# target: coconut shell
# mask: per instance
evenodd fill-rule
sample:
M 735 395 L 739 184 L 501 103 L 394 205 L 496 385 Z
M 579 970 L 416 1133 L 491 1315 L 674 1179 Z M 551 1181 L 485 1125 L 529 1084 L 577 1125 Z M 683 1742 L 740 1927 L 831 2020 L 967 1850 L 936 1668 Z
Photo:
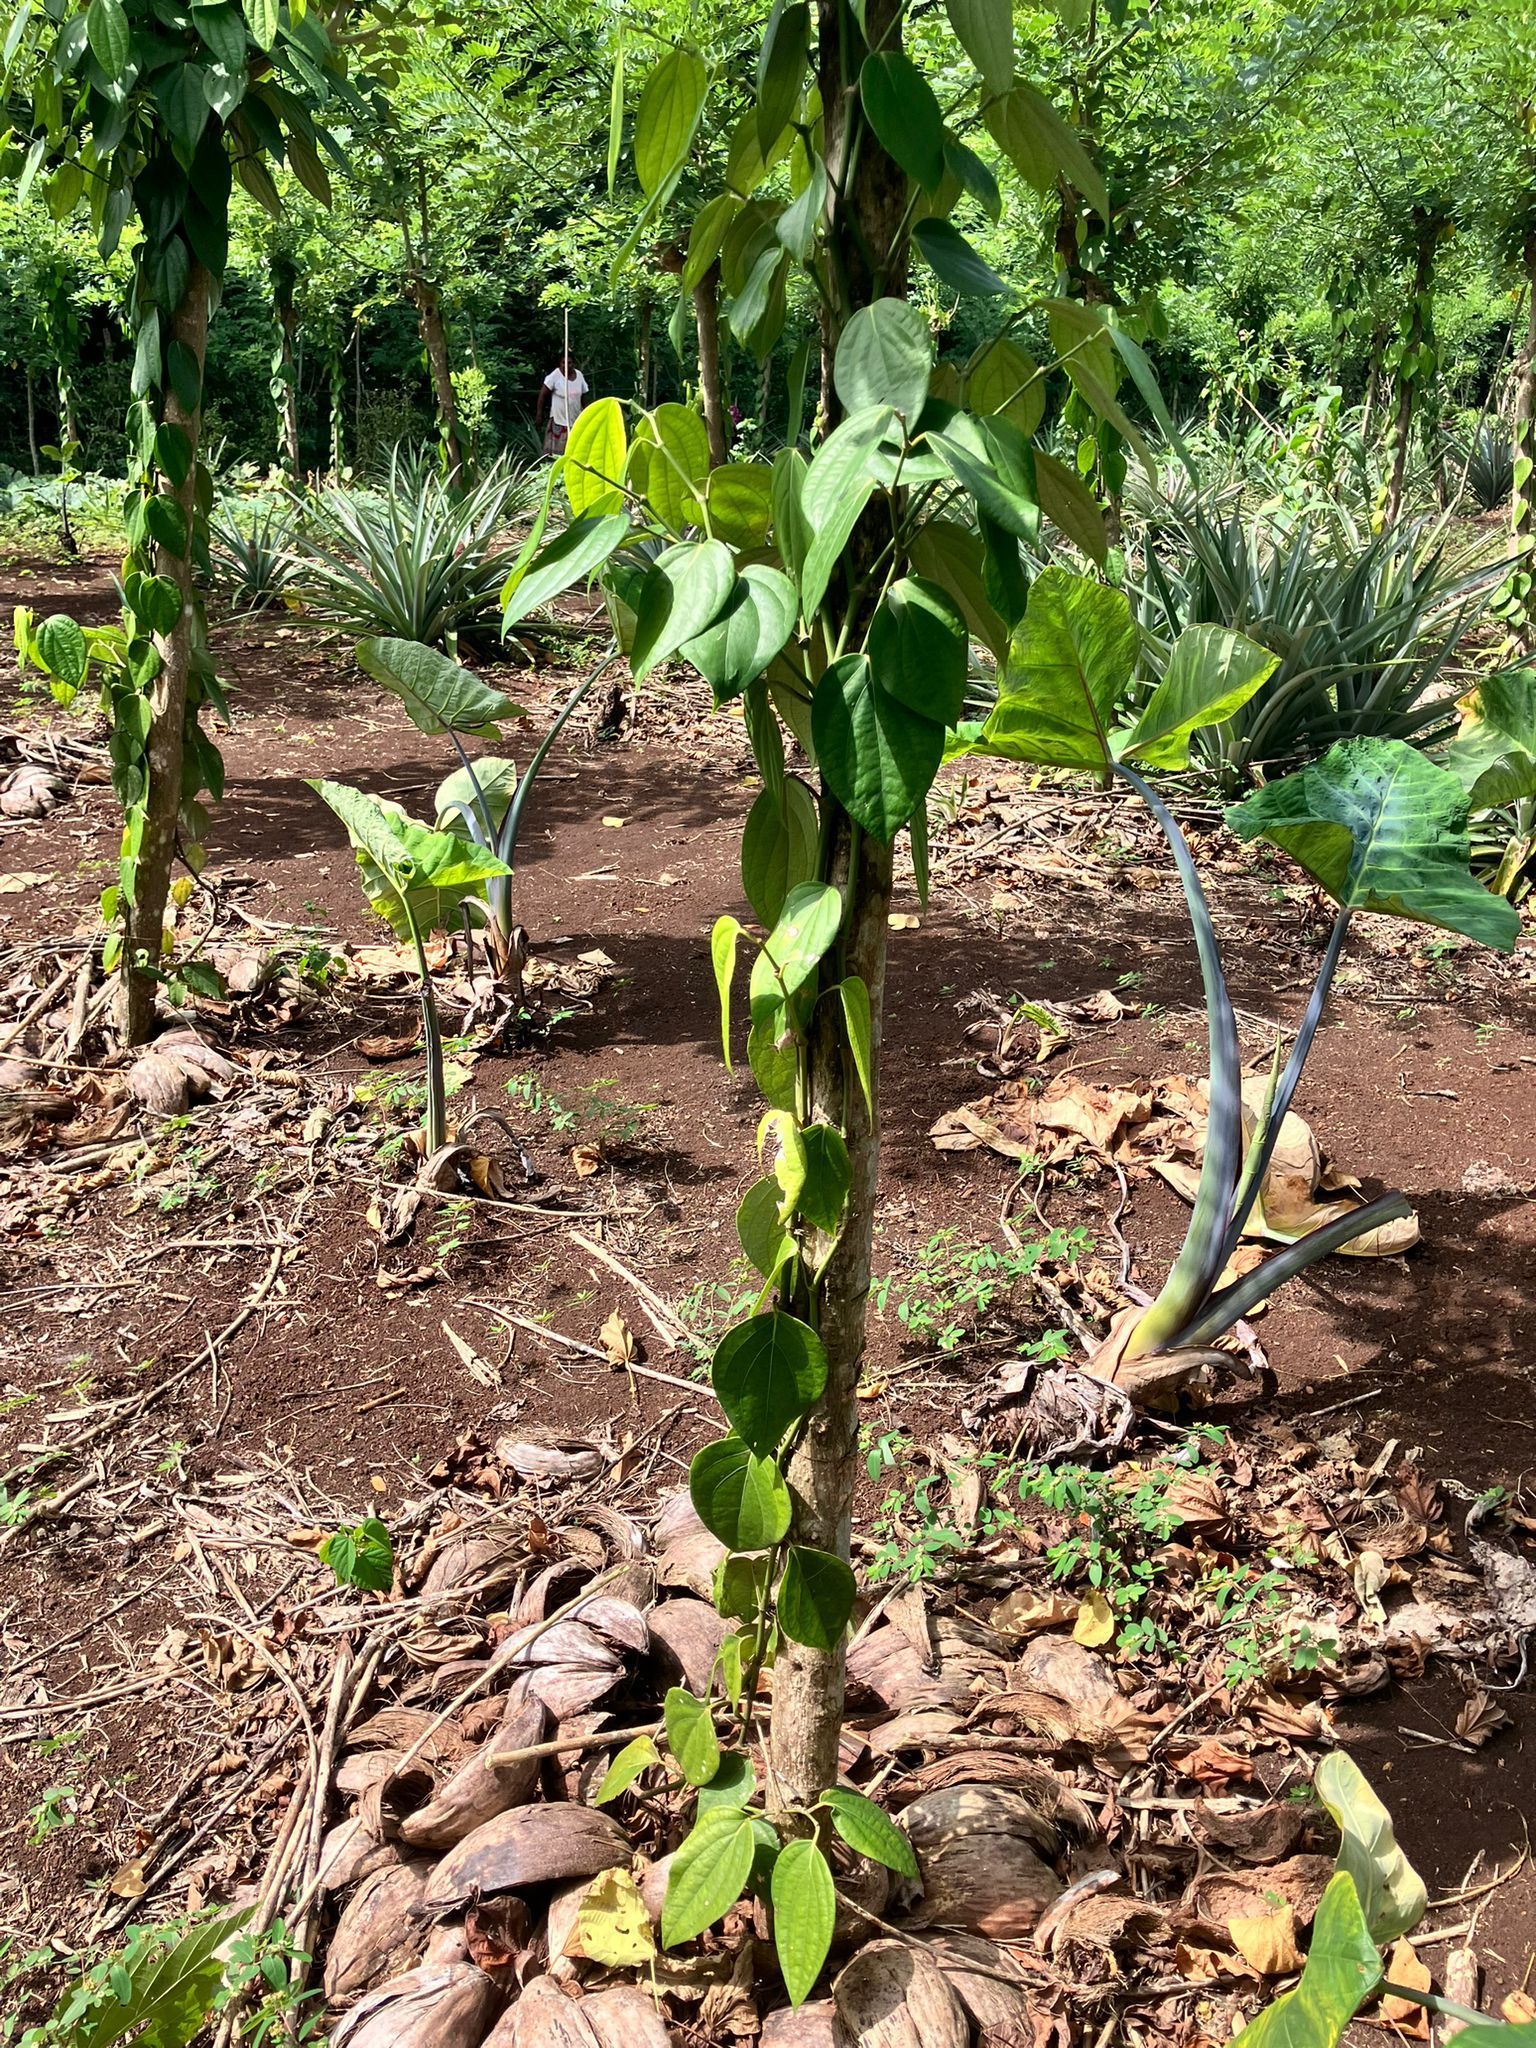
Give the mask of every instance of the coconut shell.
M 421 1957 L 422 1964 L 439 1966 L 469 1960 L 467 1929 L 462 1921 L 449 1921 L 431 1930 Z
M 321 1890 L 343 1890 L 377 1870 L 401 1860 L 395 1843 L 378 1840 L 355 1815 L 328 1830 L 322 1844 L 317 1876 Z
M 500 1728 L 447 1779 L 430 1802 L 405 1818 L 399 1825 L 400 1840 L 413 1847 L 442 1850 L 449 1848 L 501 1813 L 525 1802 L 533 1793 L 539 1779 L 539 1758 L 522 1758 L 503 1769 L 497 1769 L 498 1756 L 509 1756 L 543 1740 L 547 1716 L 541 1701 L 526 1697 L 514 1702 Z
M 556 1486 L 597 1478 L 604 1471 L 607 1460 L 596 1445 L 586 1439 L 541 1433 L 536 1436 L 532 1433 L 523 1438 L 505 1436 L 496 1440 L 493 1448 L 496 1459 L 526 1482 Z
M 435 1967 L 419 1967 L 393 1979 L 359 2001 L 336 2026 L 330 2038 L 334 2048 L 478 2048 L 481 2048 L 502 1998 L 490 1978 L 471 1963 Z
M 568 1995 L 548 1976 L 533 1979 L 496 2025 L 484 2048 L 605 2048 L 583 2011 L 587 2002 Z
M 1066 1843 L 1055 1815 L 1044 1805 L 1014 1790 L 989 1783 L 965 1783 L 931 1791 L 910 1803 L 899 1818 L 918 1855 L 964 1835 L 1004 1833 L 1019 1836 L 1048 1857 L 1060 1854 Z
M 649 1995 L 637 1985 L 621 1984 L 585 1997 L 580 2008 L 601 2048 L 671 2048 L 673 2038 Z
M 325 1996 L 337 2002 L 410 1969 L 421 1955 L 425 1933 L 419 1920 L 411 1917 L 412 1909 L 420 1905 L 431 1865 L 424 1859 L 379 1867 L 363 1880 L 344 1909 L 327 1950 L 324 1977 Z
M 680 1588 L 712 1602 L 715 1572 L 726 1551 L 725 1546 L 702 1525 L 686 1493 L 679 1493 L 666 1503 L 656 1521 L 653 1540 L 656 1554 L 658 1586 Z
M 967 1712 L 974 1705 L 978 1679 L 993 1691 L 1001 1688 L 1006 1667 L 993 1632 L 971 1623 L 945 1618 L 934 1623 L 926 1661 L 906 1632 L 889 1623 L 882 1624 L 848 1651 L 849 1682 L 872 1694 L 895 1713 L 937 1707 Z
M 629 1861 L 630 1846 L 622 1830 L 604 1813 L 587 1807 L 542 1803 L 515 1807 L 484 1824 L 451 1849 L 433 1869 L 424 1904 L 432 1914 L 453 1913 L 476 1897 L 487 1897 L 540 1884 L 558 1884 Z
M 809 2001 L 798 2008 L 781 2007 L 764 2017 L 758 2048 L 841 2048 L 837 2027 L 836 2007 L 832 2000 Z
M 892 1940 L 882 1940 L 865 1947 L 844 1969 L 833 1987 L 833 2001 L 848 2048 L 970 2048 L 970 2029 L 963 2006 L 936 1963 L 920 1949 Z
M 401 1752 L 386 1750 L 359 1751 L 345 1757 L 336 1772 L 334 1782 L 337 1791 L 345 1796 L 357 1797 L 392 1776 L 398 1765 Z
M 931 1953 L 984 2041 L 994 2034 L 1028 2043 L 1036 2039 L 1027 1987 L 1028 1978 L 1006 1949 L 972 1935 L 953 1934 L 934 1941 Z
M 414 1749 L 419 1739 L 426 1737 L 413 1759 L 430 1764 L 455 1764 L 465 1755 L 467 1746 L 458 1727 L 450 1721 L 433 1728 L 438 1716 L 425 1710 L 407 1707 L 391 1707 L 381 1711 L 352 1730 L 347 1741 L 347 1750 L 372 1749 L 393 1750 L 401 1754 Z
M 514 1575 L 528 1555 L 527 1535 L 508 1524 L 495 1524 L 487 1528 L 451 1533 L 435 1550 L 419 1591 L 423 1598 L 446 1594 L 458 1588 L 492 1579 L 499 1584 Z
M 707 1696 L 716 1657 L 728 1626 L 711 1602 L 684 1597 L 658 1603 L 648 1615 L 653 1663 L 667 1684 L 681 1684 L 700 1697 Z

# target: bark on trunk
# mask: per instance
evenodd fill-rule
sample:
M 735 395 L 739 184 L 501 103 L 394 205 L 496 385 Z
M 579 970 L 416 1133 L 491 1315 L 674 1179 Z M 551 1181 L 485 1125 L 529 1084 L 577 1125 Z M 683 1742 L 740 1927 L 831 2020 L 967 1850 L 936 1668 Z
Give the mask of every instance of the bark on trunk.
M 1525 240 L 1523 254 L 1527 285 L 1527 334 L 1516 372 L 1512 444 L 1516 463 L 1516 480 L 1512 500 L 1512 526 L 1517 558 L 1516 573 L 1527 578 L 1515 634 L 1522 654 L 1536 653 L 1536 231 Z
M 300 460 L 298 376 L 295 343 L 298 325 L 298 318 L 290 286 L 285 289 L 280 285 L 275 290 L 275 306 L 279 336 L 280 372 L 283 392 L 279 407 L 279 450 L 281 466 L 290 477 L 298 478 Z
M 191 536 L 193 529 L 201 405 L 186 409 L 171 388 L 165 391 L 163 421 L 182 428 L 194 457 L 180 489 L 161 488 L 181 506 L 188 538 L 186 554 L 178 555 L 161 546 L 156 549 L 155 574 L 176 584 L 183 601 L 174 631 L 154 639 L 163 668 L 149 691 L 151 722 L 147 745 L 147 782 L 144 823 L 133 903 L 126 907 L 123 982 L 120 1011 L 124 1037 L 129 1044 L 144 1044 L 152 1034 L 157 983 L 151 968 L 159 963 L 181 805 L 185 718 L 195 630 Z M 193 257 L 184 294 L 170 322 L 170 341 L 184 346 L 196 361 L 200 391 L 212 297 L 212 277 Z
M 1417 225 L 1413 285 L 1413 303 L 1409 331 L 1402 348 L 1414 350 L 1413 375 L 1398 367 L 1392 430 L 1392 457 L 1383 509 L 1383 525 L 1391 527 L 1401 514 L 1417 391 L 1425 384 L 1417 354 L 1429 331 L 1424 315 L 1424 305 L 1433 282 L 1439 222 L 1423 216 Z
M 724 466 L 729 458 L 721 384 L 718 304 L 719 266 L 717 261 L 693 289 L 698 350 L 700 395 L 709 442 L 711 467 Z
M 419 328 L 429 367 L 448 473 L 455 480 L 462 474 L 463 460 L 456 395 L 453 387 L 446 329 L 442 314 L 440 294 L 436 286 L 419 275 L 408 279 L 407 289 L 418 314 Z
M 795 1504 L 794 1538 L 848 1559 L 858 1456 L 857 1385 L 862 1367 L 879 1144 L 878 1091 L 871 1117 L 851 1068 L 839 1003 L 834 999 L 816 1005 L 810 1051 L 810 1115 L 844 1127 L 853 1175 L 843 1231 L 835 1246 L 814 1245 L 812 1261 L 826 1259 L 818 1325 L 828 1361 L 828 1383 L 788 1469 Z M 907 181 L 868 131 L 864 133 L 845 194 L 838 196 L 849 152 L 847 79 L 855 77 L 866 48 L 847 0 L 819 0 L 822 100 L 826 109 L 829 250 L 837 283 L 838 310 L 823 313 L 824 425 L 836 423 L 836 394 L 828 371 L 841 327 L 850 314 L 879 294 L 905 291 L 905 259 L 900 245 Z M 774 1664 L 771 1746 L 774 1770 L 788 1797 L 807 1803 L 837 1779 L 846 1656 L 784 1641 Z M 891 851 L 862 834 L 823 785 L 824 877 L 846 890 L 849 909 L 836 975 L 860 975 L 872 998 L 872 1070 L 878 1078 L 892 864 Z M 889 537 L 877 517 L 857 528 L 844 560 L 848 589 Z M 868 42 L 886 50 L 900 47 L 899 16 L 892 0 L 869 0 L 866 15 Z
M 32 367 L 28 365 L 25 372 L 26 409 L 28 438 L 32 473 L 36 478 L 41 475 L 41 456 L 37 429 L 35 376 Z
M 637 385 L 638 401 L 643 409 L 649 410 L 653 403 L 653 344 L 654 300 L 647 291 L 640 305 L 637 344 Z

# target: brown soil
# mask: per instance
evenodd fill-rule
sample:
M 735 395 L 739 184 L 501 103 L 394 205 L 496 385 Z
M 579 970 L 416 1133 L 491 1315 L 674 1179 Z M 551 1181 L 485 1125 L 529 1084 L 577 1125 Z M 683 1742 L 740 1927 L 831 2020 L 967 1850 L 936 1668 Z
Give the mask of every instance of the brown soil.
M 99 1401 L 188 1362 L 252 1295 L 279 1241 L 288 1255 L 258 1313 L 158 1414 L 158 1456 L 174 1459 L 189 1496 L 242 1472 L 286 1473 L 296 1524 L 392 1510 L 453 1443 L 490 1415 L 660 1448 L 659 1481 L 678 1476 L 708 1423 L 708 1394 L 621 1373 L 496 1319 L 499 1306 L 590 1344 L 615 1309 L 631 1323 L 654 1369 L 691 1381 L 698 1361 L 656 1337 L 634 1292 L 536 1205 L 586 1211 L 614 1253 L 708 1337 L 717 1287 L 733 1293 L 734 1205 L 752 1178 L 756 1099 L 747 1076 L 722 1072 L 707 933 L 721 910 L 744 913 L 733 860 L 753 786 L 742 728 L 684 691 L 648 688 L 622 740 L 573 733 L 540 783 L 520 849 L 519 910 L 540 959 L 566 967 L 601 952 L 613 965 L 529 1048 L 478 1058 L 464 1099 L 503 1115 L 534 1169 L 524 1211 L 474 1210 L 468 1223 L 386 1251 L 366 1217 L 381 1171 L 369 1147 L 305 1142 L 269 1090 L 246 1122 L 207 1105 L 155 1140 L 151 1166 L 65 1201 L 41 1166 L 0 1186 L 0 1269 L 9 1311 L 0 1462 L 12 1466 L 78 1381 Z M 1365 1462 L 1392 1440 L 1446 1490 L 1452 1522 L 1490 1484 L 1521 1493 L 1536 1458 L 1531 1254 L 1536 1218 L 1536 944 L 1503 962 L 1384 922 L 1360 933 L 1298 1102 L 1329 1153 L 1368 1185 L 1402 1187 L 1420 1211 L 1424 1242 L 1407 1260 L 1332 1262 L 1284 1289 L 1258 1328 L 1279 1379 L 1278 1409 L 1313 1433 L 1348 1432 Z M 1075 792 L 1049 832 L 1009 826 L 1017 778 L 990 769 L 985 780 L 945 775 L 956 816 L 934 835 L 934 895 L 925 913 L 904 887 L 892 947 L 884 1089 L 888 1132 L 874 1269 L 902 1278 L 937 1229 L 990 1243 L 1013 1168 L 987 1153 L 938 1154 L 926 1135 L 938 1115 L 988 1091 L 964 1034 L 980 993 L 1073 1003 L 1109 986 L 1142 1013 L 1083 1033 L 1052 1068 L 1111 1082 L 1202 1068 L 1199 988 L 1181 902 L 1140 819 Z M 207 1729 L 148 1695 L 80 1717 L 83 1763 L 36 1740 L 78 1724 L 27 1710 L 89 1689 L 93 1670 L 142 1662 L 172 1624 L 194 1625 L 152 1513 L 130 1487 L 103 1512 L 41 1525 L 3 1569 L 0 1798 L 19 1853 L 0 1887 L 0 1932 L 77 1931 L 80 1890 L 117 1860 L 131 1816 L 154 1807 L 206 1748 Z M 234 707 L 226 793 L 209 838 L 209 872 L 247 917 L 341 943 L 378 944 L 340 827 L 303 778 L 330 774 L 423 809 L 450 763 L 347 661 L 281 615 L 224 622 L 215 644 Z M 1433 1891 L 1458 1889 L 1476 1852 L 1506 1864 L 1536 1803 L 1536 1724 L 1527 1690 L 1501 1697 L 1516 1724 L 1479 1752 L 1441 1745 L 1462 1694 L 1440 1676 L 1339 1710 L 1341 1728 L 1381 1782 Z M 1265 1052 L 1260 1022 L 1298 1015 L 1320 944 L 1317 908 L 1282 869 L 1199 834 L 1250 1055 Z M 7 973 L 89 923 L 116 850 L 109 793 L 85 790 L 48 822 L 0 828 L 0 870 L 52 876 L 3 902 Z M 413 1080 L 414 1061 L 370 1062 L 358 1041 L 411 1031 L 408 983 L 345 981 L 286 1016 L 273 1004 L 239 1027 L 239 1049 L 306 1066 L 321 1093 Z M 870 1428 L 956 1429 L 962 1388 L 986 1372 L 996 1344 L 925 1356 L 889 1310 L 872 1327 Z M 105 570 L 10 565 L 4 598 L 104 619 L 114 603 Z M 1478 1939 L 1517 1984 L 1536 1940 L 1536 1887 L 1527 1873 L 1483 1903 Z M 1187 1213 L 1161 1184 L 1137 1183 L 1121 1221 L 1139 1276 L 1156 1284 Z M 1050 1195 L 1050 1222 L 1083 1226 L 1112 1271 L 1114 1183 L 1089 1176 Z M 30 1843 L 25 1819 L 49 1785 L 92 1786 L 75 1824 Z M 539 718 L 563 677 L 506 672 L 507 686 Z M 501 1370 L 501 1392 L 470 1377 L 447 1329 Z M 600 1172 L 579 1178 L 570 1146 L 602 1140 Z M 1025 1302 L 1009 1343 L 1053 1321 Z M 113 1476 L 154 1485 L 131 1460 Z M 424 1285 L 381 1286 L 426 1266 Z

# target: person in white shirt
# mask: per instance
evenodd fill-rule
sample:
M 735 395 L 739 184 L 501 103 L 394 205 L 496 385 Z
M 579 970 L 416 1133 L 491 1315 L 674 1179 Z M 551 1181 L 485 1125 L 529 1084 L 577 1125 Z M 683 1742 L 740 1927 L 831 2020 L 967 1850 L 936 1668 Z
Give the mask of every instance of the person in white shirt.
M 547 407 L 548 420 L 543 443 L 546 454 L 557 456 L 564 452 L 570 428 L 583 408 L 589 388 L 587 381 L 579 368 L 573 369 L 568 354 L 544 379 L 536 400 L 536 423 L 543 424 Z

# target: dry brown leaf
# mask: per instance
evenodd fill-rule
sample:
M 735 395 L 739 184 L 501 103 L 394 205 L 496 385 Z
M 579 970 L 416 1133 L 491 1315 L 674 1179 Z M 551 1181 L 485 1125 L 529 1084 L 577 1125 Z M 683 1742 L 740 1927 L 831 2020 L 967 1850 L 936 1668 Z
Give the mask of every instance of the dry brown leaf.
M 584 1143 L 571 1147 L 570 1158 L 577 1177 L 583 1179 L 593 1177 L 600 1171 L 604 1156 L 601 1144 Z
M 1262 1976 L 1283 1976 L 1301 1968 L 1304 1961 L 1297 1946 L 1295 1913 L 1289 1904 L 1284 1904 L 1271 1913 L 1258 1916 L 1234 1916 L 1227 1921 L 1228 1932 L 1238 1953 Z
M 420 1030 L 414 1027 L 409 1033 L 396 1037 L 381 1034 L 364 1037 L 357 1041 L 357 1049 L 365 1059 L 376 1062 L 387 1062 L 403 1057 L 416 1049 L 420 1042 Z
M 599 1342 L 612 1365 L 618 1367 L 634 1362 L 643 1362 L 643 1351 L 636 1337 L 620 1311 L 614 1310 L 602 1325 L 599 1333 Z
M 1527 2024 L 1536 2023 L 1536 1995 L 1524 1990 L 1518 1990 L 1506 1995 L 1501 2002 L 1500 2011 L 1503 2018 L 1512 2024 Z
M 1076 1598 L 1061 1592 L 1020 1588 L 1007 1596 L 993 1611 L 990 1617 L 990 1626 L 1006 1640 L 1018 1639 L 1044 1630 L 1059 1628 L 1076 1620 L 1080 1603 Z
M 1389 1980 L 1404 1987 L 1429 1993 L 1433 1987 L 1432 1974 L 1409 1940 L 1401 1937 L 1394 1945 L 1386 1973 Z M 1410 2000 L 1389 1995 L 1381 2001 L 1381 2014 L 1416 2039 L 1429 2039 L 1429 2015 L 1426 2009 Z
M 1500 1730 L 1511 1725 L 1511 1716 L 1481 1687 L 1465 1701 L 1458 1713 L 1455 1723 L 1455 1735 L 1479 1749 Z
M 1180 1772 L 1202 1784 L 1218 1789 L 1234 1782 L 1250 1782 L 1255 1774 L 1251 1758 L 1217 1739 L 1211 1738 L 1199 1743 L 1178 1761 Z

